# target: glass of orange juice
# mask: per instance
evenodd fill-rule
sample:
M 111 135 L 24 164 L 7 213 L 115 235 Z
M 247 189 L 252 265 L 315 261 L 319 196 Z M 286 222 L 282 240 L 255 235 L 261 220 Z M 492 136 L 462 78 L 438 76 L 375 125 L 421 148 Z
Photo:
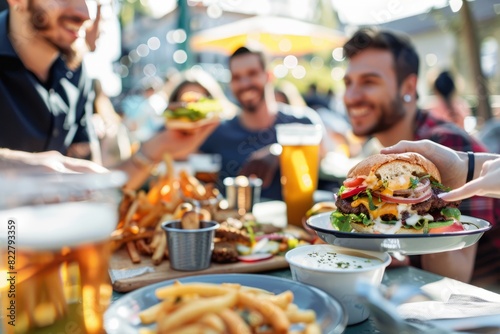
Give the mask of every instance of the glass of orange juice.
M 314 192 L 317 188 L 319 167 L 319 154 L 320 144 L 322 137 L 322 130 L 320 125 L 291 123 L 292 124 L 280 124 L 276 126 L 277 130 L 277 141 L 282 147 L 282 151 L 280 157 L 282 193 L 287 209 L 287 220 L 288 224 L 302 227 L 302 219 L 305 214 L 313 205 L 313 196 Z
M 120 187 L 127 179 L 121 171 L 102 174 L 36 174 L 0 173 L 0 189 L 10 189 L 0 194 L 0 300 L 2 311 L 0 333 L 103 333 L 103 315 L 110 301 L 112 292 L 108 272 L 110 252 L 109 236 L 116 226 Z

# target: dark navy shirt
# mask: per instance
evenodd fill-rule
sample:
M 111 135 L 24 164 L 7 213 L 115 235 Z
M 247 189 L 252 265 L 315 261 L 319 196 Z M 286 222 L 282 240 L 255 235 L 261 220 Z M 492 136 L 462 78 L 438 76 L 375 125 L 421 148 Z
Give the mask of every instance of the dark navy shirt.
M 8 37 L 8 24 L 9 16 L 8 11 L 2 11 L 0 17 L 0 147 L 31 152 L 39 152 L 53 150 L 66 154 L 68 148 L 72 143 L 89 142 L 89 132 L 87 126 L 92 113 L 93 93 L 91 89 L 91 83 L 84 73 L 81 67 L 75 71 L 70 71 L 66 66 L 64 60 L 60 57 L 52 64 L 47 82 L 41 83 L 33 73 L 27 70 L 16 53 Z
M 322 124 L 316 112 L 309 108 L 290 107 L 289 105 L 279 104 L 279 111 L 274 125 L 267 129 L 256 131 L 250 131 L 242 126 L 239 117 L 235 117 L 229 120 L 222 122 L 208 138 L 200 148 L 201 152 L 215 154 L 220 154 L 222 158 L 222 165 L 219 174 L 219 179 L 218 186 L 223 192 L 222 183 L 224 178 L 237 176 L 240 170 L 246 161 L 253 152 L 271 144 L 277 143 L 276 124 L 293 123 L 316 124 Z M 278 171 L 273 179 L 272 184 L 267 188 L 263 188 L 261 194 L 262 198 L 282 200 L 280 177 L 280 172 Z

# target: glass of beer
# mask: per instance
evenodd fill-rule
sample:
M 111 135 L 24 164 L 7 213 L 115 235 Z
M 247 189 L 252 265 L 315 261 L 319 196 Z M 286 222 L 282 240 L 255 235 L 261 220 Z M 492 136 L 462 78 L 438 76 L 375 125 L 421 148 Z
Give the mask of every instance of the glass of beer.
M 321 126 L 317 125 L 291 123 L 293 124 L 280 124 L 276 126 L 278 143 L 282 146 L 282 151 L 280 157 L 282 193 L 287 209 L 287 220 L 288 224 L 302 227 L 302 219 L 305 214 L 313 205 L 313 195 L 318 183 L 319 159 L 319 146 L 322 136 L 322 131 Z
M 0 186 L 3 190 L 0 195 L 0 284 L 1 316 L 0 333 L 103 333 L 103 315 L 110 301 L 112 292 L 108 271 L 110 252 L 109 236 L 116 226 L 118 206 L 120 195 L 119 187 L 125 182 L 126 177 L 121 171 L 103 174 L 36 174 L 0 173 Z

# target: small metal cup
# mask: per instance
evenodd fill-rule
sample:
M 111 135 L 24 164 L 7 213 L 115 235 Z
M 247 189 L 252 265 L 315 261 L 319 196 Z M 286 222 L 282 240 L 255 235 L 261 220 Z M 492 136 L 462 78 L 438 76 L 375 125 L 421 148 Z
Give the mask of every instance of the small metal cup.
M 200 221 L 201 227 L 195 230 L 186 230 L 181 228 L 181 223 L 178 219 L 173 221 L 166 221 L 161 224 L 166 233 L 169 254 L 170 266 L 172 269 L 182 271 L 195 271 L 205 269 L 209 267 L 211 262 L 211 257 L 213 249 L 213 242 L 215 231 L 220 225 L 214 221 Z
M 231 177 L 225 178 L 223 182 L 225 187 L 226 197 L 229 209 L 237 210 L 239 214 L 243 215 L 248 212 L 252 212 L 253 206 L 254 204 L 259 202 L 261 192 L 262 180 L 258 178 L 248 178 L 244 176 L 239 176 L 235 177 Z

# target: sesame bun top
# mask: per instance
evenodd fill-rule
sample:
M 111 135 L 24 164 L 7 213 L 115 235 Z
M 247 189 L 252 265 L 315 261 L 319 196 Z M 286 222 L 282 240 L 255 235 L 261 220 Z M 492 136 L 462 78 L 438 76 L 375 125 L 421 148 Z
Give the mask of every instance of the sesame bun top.
M 394 154 L 378 154 L 370 156 L 357 164 L 349 171 L 347 177 L 350 178 L 355 178 L 359 176 L 367 176 L 371 174 L 375 174 L 382 180 L 388 180 L 393 179 L 402 175 L 406 175 L 410 174 L 416 176 L 423 176 L 429 174 L 431 178 L 438 182 L 441 182 L 440 172 L 434 164 L 423 156 L 417 153 L 407 152 L 408 153 Z

